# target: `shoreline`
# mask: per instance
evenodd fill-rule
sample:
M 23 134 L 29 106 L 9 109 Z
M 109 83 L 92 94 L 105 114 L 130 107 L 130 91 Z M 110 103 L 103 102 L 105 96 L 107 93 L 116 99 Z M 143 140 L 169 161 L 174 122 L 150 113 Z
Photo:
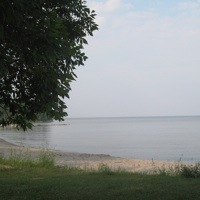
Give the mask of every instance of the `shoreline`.
M 119 170 L 117 169 L 133 172 L 144 172 L 151 173 L 157 170 L 161 169 L 165 170 L 174 168 L 180 163 L 178 162 L 165 161 L 153 160 L 146 160 L 142 159 L 126 158 L 116 157 L 104 154 L 92 154 L 84 153 L 66 152 L 57 150 L 53 150 L 49 149 L 49 150 L 55 157 L 55 164 L 58 166 L 62 166 L 77 167 L 83 169 L 92 169 L 97 170 L 101 166 L 107 166 L 113 170 Z M 28 151 L 33 159 L 37 158 L 44 149 L 40 148 L 36 148 L 23 146 L 19 146 L 6 141 L 0 138 L 0 155 L 9 156 L 12 151 L 23 153 L 25 153 Z M 180 164 L 190 164 L 188 163 L 182 163 Z

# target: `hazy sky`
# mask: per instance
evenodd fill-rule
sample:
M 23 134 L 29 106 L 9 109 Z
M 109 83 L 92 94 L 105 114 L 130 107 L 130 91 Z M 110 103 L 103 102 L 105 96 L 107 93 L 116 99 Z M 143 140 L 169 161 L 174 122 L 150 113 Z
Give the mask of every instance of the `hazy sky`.
M 109 117 L 132 116 L 158 116 L 181 115 L 200 115 L 200 0 L 88 0 L 88 6 L 96 11 L 97 15 L 96 21 L 99 25 L 99 31 L 95 32 L 94 37 L 88 39 L 89 45 L 84 49 L 89 58 L 83 67 L 79 67 L 76 71 L 78 78 L 72 85 L 72 90 L 70 93 L 70 100 L 67 100 L 68 110 L 69 117 Z

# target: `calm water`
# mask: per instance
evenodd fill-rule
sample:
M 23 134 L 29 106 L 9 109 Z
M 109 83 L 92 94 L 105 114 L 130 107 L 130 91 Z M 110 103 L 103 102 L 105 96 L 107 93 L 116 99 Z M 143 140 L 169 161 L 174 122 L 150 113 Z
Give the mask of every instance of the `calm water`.
M 196 162 L 200 162 L 200 117 L 149 117 L 147 118 L 103 118 L 67 119 L 61 123 L 56 123 L 56 122 L 35 126 L 32 131 L 25 132 L 20 132 L 13 129 L 6 129 L 0 130 L 0 138 L 19 144 L 31 146 L 47 147 L 66 151 L 88 153 L 109 154 L 115 156 L 132 158 L 153 159 L 177 161 L 181 158 L 183 161 Z

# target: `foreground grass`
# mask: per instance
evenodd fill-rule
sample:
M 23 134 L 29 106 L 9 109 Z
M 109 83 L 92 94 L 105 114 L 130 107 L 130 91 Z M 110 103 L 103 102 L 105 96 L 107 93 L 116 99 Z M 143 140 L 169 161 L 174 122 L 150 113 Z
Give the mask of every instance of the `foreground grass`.
M 155 200 L 157 199 L 162 200 L 191 199 L 193 200 L 200 199 L 200 179 L 186 178 L 179 176 L 147 175 L 143 174 L 136 174 L 124 172 L 109 173 L 101 172 L 89 172 L 76 169 L 72 169 L 53 167 L 49 168 L 39 167 L 19 167 L 15 168 L 2 168 L 0 171 L 0 200 L 23 199 L 49 199 L 90 200 L 107 199 L 112 200 L 124 199 Z
M 194 167 L 186 167 L 178 168 L 177 173 L 172 176 L 168 175 L 165 170 L 159 170 L 160 174 L 149 175 L 145 174 L 130 173 L 121 171 L 114 172 L 105 165 L 101 166 L 98 171 L 89 171 L 72 168 L 55 167 L 54 162 L 54 158 L 52 154 L 48 152 L 42 152 L 37 160 L 32 160 L 29 152 L 12 152 L 8 158 L 0 157 L 0 200 L 8 200 L 39 199 L 76 200 L 123 200 L 135 199 L 144 200 L 174 200 L 178 199 L 182 200 L 189 199 L 193 200 L 200 199 L 200 177 L 200 166 L 199 164 Z M 182 175 L 180 175 L 180 169 L 183 171 Z M 194 177 L 192 178 L 185 178 L 187 177 Z

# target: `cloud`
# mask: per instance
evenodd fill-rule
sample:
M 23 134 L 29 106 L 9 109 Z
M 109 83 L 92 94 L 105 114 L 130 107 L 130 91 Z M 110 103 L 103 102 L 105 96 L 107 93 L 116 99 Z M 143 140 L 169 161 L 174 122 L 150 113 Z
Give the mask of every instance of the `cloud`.
M 113 0 L 97 1 L 90 0 L 86 3 L 88 3 L 88 5 L 98 13 L 102 13 L 106 14 L 110 13 L 110 14 L 120 10 L 121 9 L 128 9 L 133 6 L 131 4 L 126 2 L 122 0 Z
M 105 9 L 105 12 L 110 13 L 112 13 L 118 10 L 123 4 L 121 0 L 108 0 L 110 1 L 106 1 L 103 6 L 103 9 Z
M 113 0 L 97 1 L 89 0 L 87 3 L 90 8 L 96 11 L 97 15 L 97 19 L 96 20 L 99 25 L 103 25 L 114 16 L 117 15 L 118 12 L 130 9 L 132 6 L 131 4 L 126 2 L 122 0 Z
M 175 3 L 166 9 L 168 11 L 163 14 L 162 9 L 148 9 L 148 7 L 137 9 L 136 2 L 132 6 L 121 0 L 108 0 L 106 1 L 90 1 L 97 10 L 98 20 L 102 20 L 100 24 L 99 31 L 95 33 L 94 38 L 89 38 L 89 45 L 85 49 L 89 59 L 86 63 L 86 68 L 81 68 L 78 72 L 78 80 L 74 84 L 71 96 L 70 113 L 74 116 L 131 116 L 154 115 L 171 115 L 194 114 L 200 113 L 199 100 L 200 102 L 200 94 L 199 90 L 200 80 L 199 78 L 200 70 L 199 66 L 200 62 L 199 54 L 200 50 L 200 17 L 197 17 L 197 12 L 192 10 L 195 6 L 188 12 L 180 10 L 180 4 Z M 182 1 L 182 10 L 185 5 L 190 1 Z M 115 7 L 111 6 L 116 3 Z M 173 13 L 169 10 L 173 9 Z M 153 0 L 147 2 L 154 2 Z M 160 2 L 159 6 L 163 1 Z
M 195 18 L 195 16 L 187 15 L 167 16 L 161 16 L 156 12 L 146 10 L 136 11 L 134 9 L 130 10 L 123 10 L 123 6 L 121 6 L 121 14 L 113 13 L 109 15 L 103 15 L 105 23 L 100 25 L 100 29 L 96 40 L 100 39 L 99 40 L 100 44 L 98 46 L 102 52 L 104 50 L 100 48 L 109 47 L 106 51 L 117 52 L 113 50 L 116 49 L 123 51 L 129 51 L 136 49 L 140 51 L 148 53 L 156 51 L 160 54 L 165 52 L 171 54 L 178 54 L 180 50 L 194 48 L 195 43 L 199 44 L 198 39 L 200 39 L 199 28 L 200 20 Z M 94 41 L 95 43 L 99 41 Z
M 189 11 L 196 12 L 196 11 L 200 12 L 200 1 L 185 1 L 178 3 L 178 8 L 181 10 L 185 11 Z

